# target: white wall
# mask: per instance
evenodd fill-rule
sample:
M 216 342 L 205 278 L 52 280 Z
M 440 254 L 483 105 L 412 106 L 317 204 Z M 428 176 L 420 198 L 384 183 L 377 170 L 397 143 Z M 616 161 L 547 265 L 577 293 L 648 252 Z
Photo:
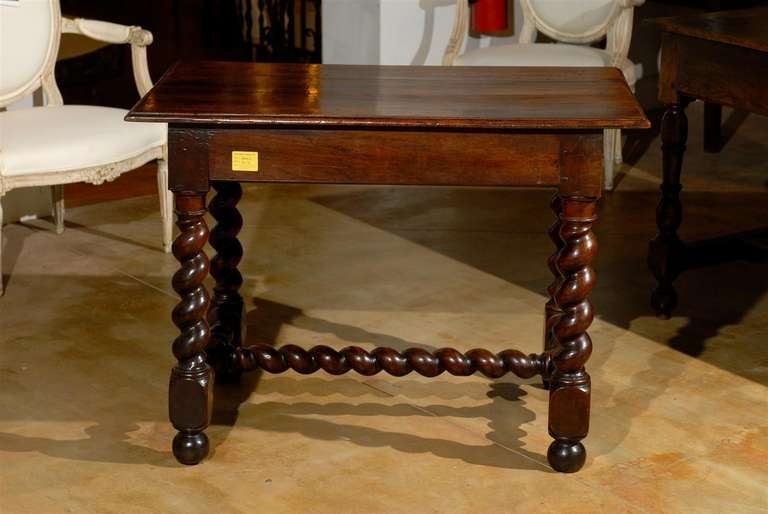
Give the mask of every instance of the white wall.
M 323 62 L 333 64 L 373 64 L 438 65 L 448 41 L 454 20 L 456 0 L 323 0 Z M 502 38 L 469 38 L 467 44 L 471 48 L 496 44 L 508 44 L 516 41 L 516 36 Z M 519 34 L 522 22 L 519 0 L 515 0 L 515 34 Z
M 371 64 L 378 63 L 380 51 L 380 0 L 324 0 L 322 4 L 322 25 L 321 32 L 323 39 L 322 45 L 323 63 L 352 64 Z

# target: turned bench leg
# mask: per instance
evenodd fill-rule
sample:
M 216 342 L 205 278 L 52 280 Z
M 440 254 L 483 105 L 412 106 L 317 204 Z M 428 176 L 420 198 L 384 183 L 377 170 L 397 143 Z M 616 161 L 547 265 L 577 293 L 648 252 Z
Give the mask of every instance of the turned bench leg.
M 549 433 L 555 439 L 550 446 L 547 454 L 548 460 L 553 469 L 562 472 L 574 472 L 579 470 L 585 462 L 586 452 L 580 441 L 587 435 L 589 424 L 590 400 L 590 378 L 585 369 L 585 364 L 591 354 L 592 346 L 587 330 L 593 319 L 593 309 L 588 297 L 595 284 L 595 274 L 590 266 L 597 250 L 597 243 L 591 227 L 596 218 L 596 199 L 564 197 L 561 202 L 560 227 L 559 233 L 562 245 L 553 260 L 553 268 L 560 278 L 555 281 L 556 287 L 552 293 L 553 311 L 559 310 L 553 321 L 552 332 L 554 343 L 552 351 L 552 374 L 550 378 L 549 419 Z
M 687 141 L 688 123 L 685 111 L 688 100 L 682 99 L 680 103 L 669 105 L 662 119 L 661 133 L 663 157 L 663 181 L 661 187 L 661 198 L 656 210 L 657 234 L 649 244 L 648 265 L 658 283 L 651 296 L 651 304 L 657 315 L 662 318 L 669 318 L 677 304 L 677 294 L 672 283 L 682 270 L 683 246 L 677 233 L 682 221 L 682 205 L 680 200 L 682 164 Z
M 217 382 L 237 382 L 243 372 L 235 351 L 242 346 L 244 311 L 244 301 L 239 291 L 244 279 L 238 269 L 238 265 L 243 255 L 243 249 L 237 237 L 242 227 L 243 219 L 236 206 L 243 195 L 240 183 L 219 181 L 210 183 L 217 193 L 209 204 L 210 213 L 217 222 L 210 234 L 210 244 L 217 252 L 211 261 L 211 274 L 216 282 L 209 318 L 211 325 L 211 342 L 207 352 L 209 364 L 215 369 Z
M 203 217 L 205 212 L 205 193 L 175 193 L 177 222 L 180 232 L 173 244 L 173 252 L 181 267 L 174 275 L 172 281 L 173 288 L 180 295 L 180 301 L 174 309 L 172 317 L 181 334 L 173 342 L 173 352 L 178 362 L 172 370 L 169 389 L 169 414 L 171 422 L 178 432 L 173 441 L 173 453 L 177 460 L 184 464 L 196 464 L 205 458 L 209 449 L 209 441 L 204 431 L 209 425 L 211 412 L 213 372 L 206 362 L 205 351 L 211 334 L 207 320 L 209 296 L 203 284 L 209 269 L 209 262 L 203 250 L 208 238 L 208 229 Z

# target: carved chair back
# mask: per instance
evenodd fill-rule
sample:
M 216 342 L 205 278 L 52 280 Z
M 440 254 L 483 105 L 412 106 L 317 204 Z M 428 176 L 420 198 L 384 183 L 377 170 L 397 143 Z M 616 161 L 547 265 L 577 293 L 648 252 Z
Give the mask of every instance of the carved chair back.
M 43 87 L 48 103 L 60 103 L 60 95 L 53 79 L 53 72 L 59 46 L 61 21 L 59 0 L 3 0 L 0 4 L 0 109 Z
M 588 44 L 607 37 L 606 49 L 614 56 L 614 65 L 619 65 L 626 58 L 633 21 L 633 7 L 641 5 L 646 0 L 520 0 L 523 18 L 523 26 L 519 36 L 519 43 L 526 44 L 535 42 L 537 31 L 556 41 L 573 44 Z M 460 51 L 467 34 L 469 15 L 469 8 L 467 0 L 458 0 L 452 35 L 444 56 L 443 64 L 450 66 Z
M 589 43 L 600 39 L 605 36 L 610 26 L 616 19 L 621 10 L 621 2 L 616 0 L 521 0 L 521 6 L 523 11 L 524 23 L 531 26 L 528 30 L 535 29 L 555 40 L 567 43 Z

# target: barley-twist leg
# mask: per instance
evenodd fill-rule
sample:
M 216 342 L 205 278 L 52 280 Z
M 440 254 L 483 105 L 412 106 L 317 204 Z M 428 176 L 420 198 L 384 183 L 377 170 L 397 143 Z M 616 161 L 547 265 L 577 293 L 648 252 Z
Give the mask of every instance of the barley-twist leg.
M 559 288 L 562 280 L 558 272 L 556 265 L 556 261 L 559 251 L 563 247 L 563 243 L 560 237 L 560 230 L 561 226 L 560 215 L 562 211 L 562 200 L 557 192 L 549 205 L 556 216 L 556 219 L 549 228 L 548 233 L 550 238 L 555 245 L 556 250 L 548 260 L 548 266 L 554 277 L 553 282 L 547 287 L 548 300 L 545 306 L 545 319 L 543 339 L 543 346 L 544 354 L 547 355 L 555 348 L 556 342 L 552 333 L 552 329 L 558 317 L 562 312 L 554 300 L 554 295 Z M 549 389 L 551 371 L 551 367 L 548 362 L 542 374 L 542 380 L 545 387 Z
M 595 275 L 590 265 L 597 251 L 597 243 L 591 227 L 596 218 L 596 199 L 580 198 L 563 198 L 560 235 L 563 244 L 555 260 L 555 267 L 560 277 L 559 283 L 553 295 L 555 306 L 561 310 L 552 328 L 555 344 L 552 354 L 553 372 L 551 376 L 549 410 L 549 431 L 554 440 L 548 451 L 548 460 L 555 470 L 563 472 L 574 472 L 579 470 L 585 462 L 586 453 L 580 441 L 587 435 L 589 424 L 590 394 L 590 379 L 585 369 L 585 364 L 591 354 L 592 346 L 587 330 L 593 319 L 593 309 L 588 297 L 595 284 Z
M 211 231 L 209 241 L 217 253 L 211 260 L 210 273 L 216 281 L 209 318 L 211 325 L 211 342 L 207 352 L 209 364 L 215 369 L 217 381 L 234 382 L 238 380 L 242 372 L 234 350 L 242 345 L 244 303 L 239 291 L 244 279 L 237 268 L 243 254 L 243 249 L 237 237 L 242 227 L 243 219 L 236 206 L 242 195 L 242 188 L 239 182 L 211 182 L 212 187 L 217 193 L 209 203 L 209 211 L 217 223 Z
M 169 389 L 169 413 L 171 422 L 178 432 L 173 441 L 173 452 L 178 461 L 184 464 L 197 464 L 208 454 L 209 442 L 204 431 L 209 424 L 211 409 L 213 372 L 206 362 L 205 352 L 210 336 L 207 314 L 209 303 L 209 297 L 203 283 L 209 269 L 209 262 L 203 250 L 208 238 L 208 229 L 203 218 L 205 211 L 205 193 L 176 193 L 175 200 L 180 232 L 173 244 L 173 252 L 181 267 L 174 275 L 172 281 L 173 288 L 180 295 L 180 301 L 174 309 L 172 317 L 181 334 L 173 342 L 173 352 L 178 364 L 172 370 Z

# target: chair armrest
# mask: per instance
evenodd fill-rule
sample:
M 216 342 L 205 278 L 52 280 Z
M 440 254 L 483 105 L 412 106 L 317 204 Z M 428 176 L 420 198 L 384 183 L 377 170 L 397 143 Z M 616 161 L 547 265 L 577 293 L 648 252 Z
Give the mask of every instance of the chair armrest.
M 127 26 L 103 21 L 80 18 L 62 18 L 62 32 L 80 34 L 96 40 L 114 44 L 128 44 L 142 46 L 149 46 L 153 41 L 152 33 L 137 26 Z
M 456 0 L 456 5 L 454 21 L 450 37 L 442 59 L 442 66 L 451 66 L 461 50 L 462 46 L 467 35 L 468 25 L 470 15 L 469 8 L 469 4 L 467 0 Z
M 153 86 L 149 72 L 146 51 L 146 47 L 154 41 L 152 33 L 137 26 L 127 26 L 103 21 L 79 18 L 72 19 L 68 18 L 62 18 L 62 33 L 69 33 L 82 35 L 95 40 L 115 44 L 131 44 L 132 65 L 135 83 L 140 95 L 144 96 Z
M 632 35 L 632 30 L 634 14 L 634 8 L 640 6 L 645 3 L 645 0 L 618 0 L 621 10 L 609 31 L 608 29 L 606 50 L 612 55 L 613 65 L 619 67 L 623 65 L 627 59 Z

